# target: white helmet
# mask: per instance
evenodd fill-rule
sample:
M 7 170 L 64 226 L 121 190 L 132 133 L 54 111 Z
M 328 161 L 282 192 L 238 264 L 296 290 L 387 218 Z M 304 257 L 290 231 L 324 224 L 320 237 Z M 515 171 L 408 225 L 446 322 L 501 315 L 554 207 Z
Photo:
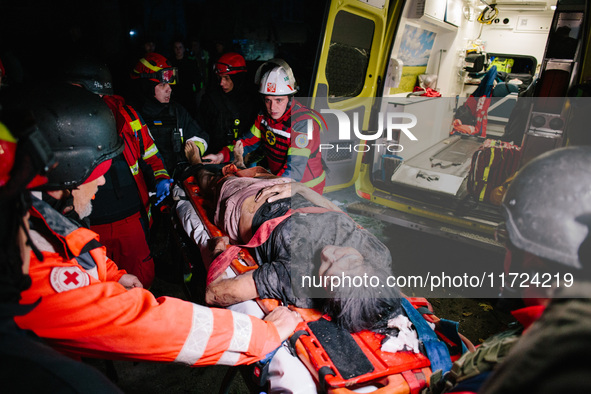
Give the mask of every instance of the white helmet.
M 277 65 L 266 72 L 260 80 L 259 93 L 266 95 L 282 96 L 289 95 L 293 95 L 297 93 L 298 89 L 292 70 L 286 62 L 281 59 L 273 59 L 260 66 L 255 77 L 255 83 L 259 82 L 260 73 L 269 63 Z

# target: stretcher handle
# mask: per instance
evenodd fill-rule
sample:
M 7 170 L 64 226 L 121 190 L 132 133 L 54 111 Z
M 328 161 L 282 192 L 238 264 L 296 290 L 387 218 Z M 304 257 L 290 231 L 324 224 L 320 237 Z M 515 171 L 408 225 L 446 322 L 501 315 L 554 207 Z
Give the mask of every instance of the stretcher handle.
M 366 382 L 366 386 L 373 383 L 382 385 L 383 386 L 370 393 L 375 394 L 409 394 L 420 393 L 416 390 L 412 390 L 402 373 L 396 373 L 382 378 L 373 382 Z M 313 361 L 309 357 L 308 352 L 300 340 L 297 340 L 294 345 L 297 355 L 313 376 L 317 383 L 319 380 L 318 373 Z M 327 390 L 327 394 L 346 394 L 355 393 L 350 389 L 345 387 L 343 388 L 330 388 Z M 425 378 L 425 382 L 429 382 L 431 374 L 430 368 L 421 368 L 421 371 Z
M 415 388 L 411 388 L 402 373 L 396 373 L 388 376 L 374 383 L 384 384 L 383 386 L 369 393 L 371 394 L 418 394 L 421 392 Z M 327 394 L 346 394 L 353 393 L 355 392 L 347 388 L 336 388 L 327 390 Z M 425 376 L 426 382 L 428 382 L 431 374 L 430 368 L 422 368 L 421 371 Z

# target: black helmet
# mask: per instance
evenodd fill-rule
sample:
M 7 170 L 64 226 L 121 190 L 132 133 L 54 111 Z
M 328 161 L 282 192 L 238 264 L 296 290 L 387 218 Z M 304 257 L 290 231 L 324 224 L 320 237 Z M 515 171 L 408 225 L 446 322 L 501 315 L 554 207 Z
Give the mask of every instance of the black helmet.
M 30 109 L 42 133 L 47 140 L 59 165 L 48 176 L 48 183 L 38 188 L 44 190 L 58 190 L 75 188 L 84 182 L 99 164 L 116 156 L 123 151 L 123 141 L 118 135 L 113 114 L 107 104 L 98 96 L 89 92 L 83 88 L 65 83 L 52 82 L 33 86 L 14 86 L 10 92 L 3 92 L 3 104 L 9 108 Z
M 81 85 L 91 92 L 96 94 L 107 95 L 113 95 L 114 93 L 111 73 L 106 65 L 96 60 L 85 58 L 77 58 L 65 63 L 66 64 L 63 70 L 63 80 L 69 83 Z
M 581 256 L 583 242 L 589 242 L 591 223 L 591 145 L 558 149 L 544 154 L 528 163 L 516 176 L 503 199 L 502 208 L 510 241 L 517 248 L 535 255 L 558 263 L 577 268 L 583 268 Z

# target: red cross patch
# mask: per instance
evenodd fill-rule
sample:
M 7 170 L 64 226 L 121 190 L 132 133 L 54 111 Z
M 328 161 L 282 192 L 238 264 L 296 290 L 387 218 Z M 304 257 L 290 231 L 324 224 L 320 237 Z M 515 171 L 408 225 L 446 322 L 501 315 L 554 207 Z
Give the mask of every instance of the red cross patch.
M 90 281 L 88 274 L 82 271 L 79 267 L 73 266 L 69 267 L 56 267 L 52 269 L 50 276 L 50 283 L 56 292 L 62 292 L 89 285 Z

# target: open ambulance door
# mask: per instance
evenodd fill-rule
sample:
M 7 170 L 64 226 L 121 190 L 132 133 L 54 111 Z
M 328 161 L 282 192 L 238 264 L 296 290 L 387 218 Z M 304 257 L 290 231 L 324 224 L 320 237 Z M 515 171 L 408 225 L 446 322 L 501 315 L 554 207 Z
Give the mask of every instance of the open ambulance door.
M 376 105 L 374 97 L 380 94 L 383 83 L 382 78 L 392 42 L 393 33 L 396 29 L 404 2 L 393 0 L 331 0 L 327 6 L 324 31 L 321 37 L 315 70 L 315 75 L 311 90 L 310 106 L 322 114 L 329 129 L 321 134 L 321 152 L 328 170 L 325 192 L 332 191 L 354 185 L 359 169 L 364 142 L 357 135 L 369 130 L 371 109 Z M 356 121 L 358 133 L 353 133 L 354 121 Z M 348 121 L 343 122 L 345 116 Z
M 367 201 L 356 202 L 347 206 L 348 212 L 377 218 L 401 226 L 503 252 L 503 246 L 494 237 L 496 228 L 503 219 L 498 204 L 477 195 L 467 187 L 470 178 L 487 181 L 489 173 L 478 175 L 472 165 L 473 159 L 485 143 L 510 142 L 515 140 L 502 141 L 510 118 L 514 119 L 522 139 L 513 146 L 521 149 L 521 154 L 503 160 L 518 168 L 541 153 L 561 146 L 590 140 L 584 126 L 589 122 L 574 122 L 568 118 L 568 96 L 573 84 L 582 82 L 578 75 L 591 75 L 588 56 L 589 40 L 589 0 L 544 0 L 537 3 L 497 0 L 492 7 L 485 0 L 462 1 L 431 0 L 422 3 L 436 7 L 428 10 L 417 6 L 417 2 L 405 2 L 403 10 L 396 10 L 396 30 L 388 30 L 380 56 L 381 66 L 379 74 L 383 79 L 374 95 L 380 97 L 382 114 L 403 112 L 414 115 L 417 121 L 412 127 L 414 139 L 402 133 L 384 138 L 385 145 L 404 147 L 394 152 L 375 149 L 368 151 L 358 163 L 357 194 Z M 489 97 L 478 89 L 482 82 L 485 88 L 492 77 L 484 79 L 493 65 L 505 75 L 494 80 L 491 100 L 481 102 L 489 122 L 485 133 L 462 135 L 451 133 L 458 108 L 478 91 L 478 96 Z M 413 90 L 434 75 L 434 85 L 441 97 L 428 93 L 423 97 L 415 96 Z M 591 107 L 576 103 L 580 117 L 588 116 Z M 495 86 L 518 89 L 513 93 L 496 95 Z M 513 108 L 518 100 L 522 104 L 513 118 Z M 495 106 L 504 99 L 509 108 Z M 420 45 L 420 51 L 414 51 L 416 44 L 425 42 L 430 45 Z M 573 124 L 581 125 L 577 133 L 573 132 Z M 591 92 L 591 87 L 582 90 L 581 95 Z M 563 36 L 565 29 L 569 28 L 568 39 Z M 370 121 L 368 130 L 376 130 Z M 510 179 L 501 174 L 501 181 Z M 457 10 L 452 5 L 464 5 Z M 567 47 L 562 40 L 573 44 Z

